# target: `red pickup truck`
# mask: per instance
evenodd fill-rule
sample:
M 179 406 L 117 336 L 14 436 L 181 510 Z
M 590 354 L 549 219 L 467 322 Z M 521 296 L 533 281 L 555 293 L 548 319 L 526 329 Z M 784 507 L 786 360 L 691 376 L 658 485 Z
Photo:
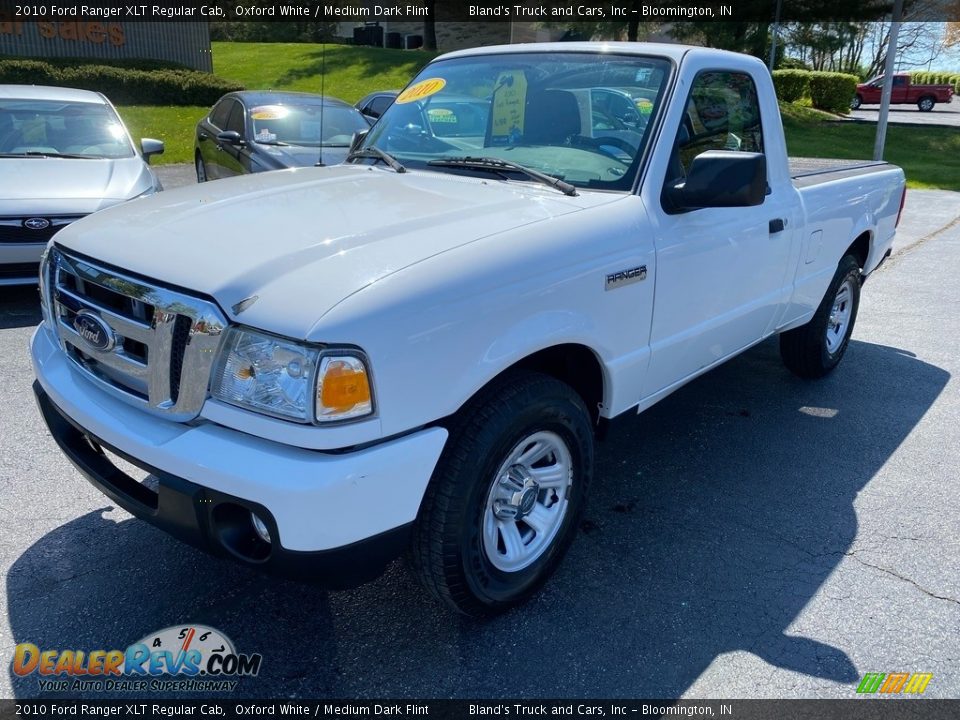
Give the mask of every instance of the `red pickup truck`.
M 912 84 L 910 75 L 906 73 L 894 74 L 891 98 L 891 104 L 916 104 L 920 111 L 928 112 L 932 110 L 937 102 L 949 103 L 953 96 L 953 88 L 949 85 L 924 85 Z M 883 76 L 879 76 L 865 83 L 858 84 L 855 97 L 851 103 L 851 108 L 855 110 L 866 104 L 877 104 L 881 103 Z

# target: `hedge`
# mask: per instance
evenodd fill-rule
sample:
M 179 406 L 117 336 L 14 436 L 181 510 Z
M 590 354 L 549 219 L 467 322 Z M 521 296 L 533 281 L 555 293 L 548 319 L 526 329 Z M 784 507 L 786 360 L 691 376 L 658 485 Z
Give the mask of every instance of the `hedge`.
M 244 89 L 241 85 L 214 75 L 197 71 L 172 69 L 141 70 L 102 65 L 84 65 L 77 67 L 59 67 L 52 63 L 34 60 L 0 60 L 0 84 L 22 84 L 51 85 L 98 91 L 117 104 L 180 105 L 212 106 L 224 93 Z
M 859 81 L 856 76 L 842 73 L 826 72 L 811 72 L 809 79 L 809 94 L 813 107 L 825 111 L 837 113 L 844 113 L 848 111 L 852 100 L 856 94 L 856 88 Z
M 783 70 L 776 70 L 772 73 L 773 81 L 778 99 L 784 102 L 795 102 L 809 95 L 809 79 L 811 72 L 797 69 L 785 69 Z
M 915 84 L 924 84 L 949 85 L 953 87 L 955 94 L 960 94 L 960 73 L 954 72 L 932 71 L 910 71 L 911 82 Z
M 809 98 L 813 107 L 822 110 L 835 113 L 844 113 L 848 111 L 850 104 L 856 93 L 856 87 L 859 81 L 857 76 L 842 73 L 798 70 L 778 70 L 773 72 L 773 80 L 778 99 L 787 102 L 795 102 L 804 98 Z

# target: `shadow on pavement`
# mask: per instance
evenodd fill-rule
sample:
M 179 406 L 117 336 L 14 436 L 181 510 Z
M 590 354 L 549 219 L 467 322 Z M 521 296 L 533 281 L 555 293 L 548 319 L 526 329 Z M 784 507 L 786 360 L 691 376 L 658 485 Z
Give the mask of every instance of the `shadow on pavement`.
M 0 286 L 0 330 L 32 326 L 39 324 L 41 320 L 40 302 L 37 284 L 22 286 Z
M 205 623 L 225 632 L 241 652 L 262 652 L 264 660 L 260 676 L 242 681 L 238 697 L 675 697 L 683 693 L 721 653 L 744 649 L 770 664 L 829 681 L 853 684 L 867 668 L 856 668 L 842 648 L 786 631 L 841 560 L 858 532 L 853 500 L 915 427 L 944 388 L 950 374 L 899 349 L 854 341 L 841 368 L 828 379 L 807 383 L 794 378 L 781 367 L 775 341 L 764 344 L 698 380 L 642 415 L 617 422 L 599 451 L 597 480 L 582 533 L 557 576 L 533 602 L 492 621 L 479 622 L 452 616 L 424 597 L 398 562 L 379 581 L 353 591 L 327 593 L 305 585 L 268 579 L 227 562 L 209 558 L 136 520 L 114 521 L 96 510 L 45 535 L 21 555 L 6 577 L 12 641 L 34 643 L 41 648 L 122 649 L 151 631 L 182 623 Z M 36 677 L 19 678 L 10 674 L 18 698 L 38 695 Z

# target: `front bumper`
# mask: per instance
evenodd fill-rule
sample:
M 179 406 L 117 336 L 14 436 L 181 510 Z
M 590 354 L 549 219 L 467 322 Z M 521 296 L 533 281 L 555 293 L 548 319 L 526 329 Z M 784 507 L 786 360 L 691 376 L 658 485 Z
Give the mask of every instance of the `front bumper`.
M 443 428 L 430 428 L 359 451 L 330 454 L 283 445 L 208 423 L 189 425 L 154 417 L 103 393 L 74 369 L 43 324 L 32 337 L 31 348 L 37 380 L 34 387 L 42 415 L 61 450 L 94 485 L 130 513 L 201 549 L 287 576 L 308 577 L 331 587 L 354 585 L 377 575 L 401 550 L 447 436 Z M 98 448 L 106 448 L 154 476 L 152 483 L 141 483 L 120 471 Z M 255 536 L 249 512 L 256 512 L 268 527 L 272 542 L 267 545 Z

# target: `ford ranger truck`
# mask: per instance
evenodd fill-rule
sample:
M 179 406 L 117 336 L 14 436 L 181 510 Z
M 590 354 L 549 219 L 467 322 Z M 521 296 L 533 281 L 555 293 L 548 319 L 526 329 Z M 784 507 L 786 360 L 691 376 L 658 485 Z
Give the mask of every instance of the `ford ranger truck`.
M 53 237 L 41 268 L 43 320 L 31 339 L 38 405 L 56 443 L 81 472 L 117 505 L 188 543 L 255 568 L 345 587 L 369 579 L 404 552 L 428 592 L 462 613 L 489 616 L 527 599 L 549 577 L 574 539 L 594 472 L 595 430 L 614 417 L 645 410 L 691 380 L 776 333 L 786 366 L 805 379 L 834 371 L 849 345 L 863 282 L 889 254 L 905 193 L 902 170 L 881 162 L 789 161 L 772 82 L 764 64 L 751 57 L 708 49 L 656 44 L 564 43 L 481 48 L 445 54 L 424 68 L 339 166 L 277 171 L 174 190 L 77 221 Z M 132 475 L 122 458 L 144 471 Z

